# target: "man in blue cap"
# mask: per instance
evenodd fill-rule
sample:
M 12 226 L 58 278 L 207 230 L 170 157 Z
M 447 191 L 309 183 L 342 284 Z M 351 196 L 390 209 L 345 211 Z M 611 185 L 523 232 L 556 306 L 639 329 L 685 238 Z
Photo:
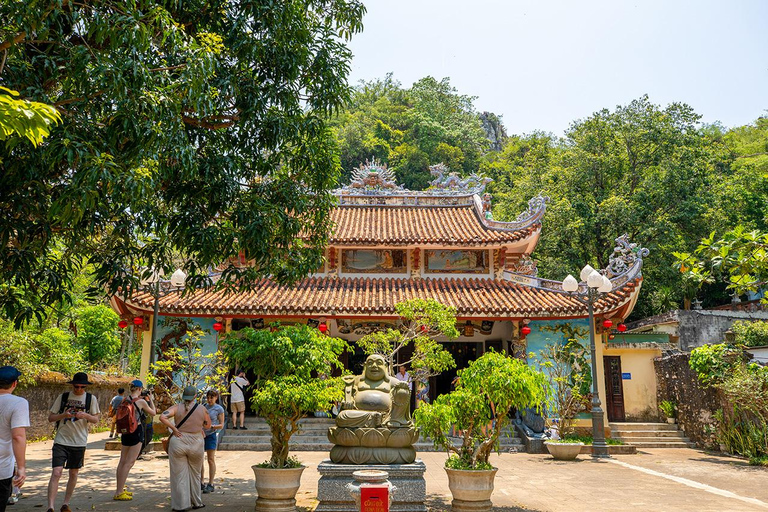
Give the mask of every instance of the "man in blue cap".
M 89 428 L 89 424 L 96 424 L 99 420 L 100 411 L 97 398 L 86 392 L 87 386 L 91 384 L 86 373 L 78 371 L 70 382 L 73 390 L 59 395 L 49 411 L 48 422 L 55 422 L 57 426 L 52 451 L 52 473 L 48 486 L 48 507 L 47 512 L 54 512 L 55 500 L 58 490 L 58 484 L 64 469 L 68 469 L 69 473 L 64 500 L 59 512 L 72 512 L 69 504 L 76 485 L 79 471 L 83 466 Z
M 25 452 L 26 448 L 26 428 L 30 426 L 28 401 L 13 394 L 21 374 L 14 366 L 2 366 L 0 370 L 0 512 L 4 512 L 13 486 L 20 487 L 24 484 L 26 476 Z M 17 467 L 14 478 L 14 462 Z

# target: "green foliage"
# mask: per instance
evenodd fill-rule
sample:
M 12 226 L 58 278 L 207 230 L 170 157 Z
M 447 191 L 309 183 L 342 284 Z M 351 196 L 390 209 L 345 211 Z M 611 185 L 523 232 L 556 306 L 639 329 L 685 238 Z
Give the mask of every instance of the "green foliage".
M 559 440 L 550 440 L 546 442 L 581 442 L 586 445 L 593 445 L 593 437 L 590 435 L 575 435 L 571 434 L 566 438 Z M 624 445 L 625 443 L 619 439 L 613 438 L 606 438 L 605 440 L 607 445 Z
M 589 386 L 584 391 L 584 367 L 587 374 L 591 373 L 589 365 L 586 365 L 586 349 L 574 338 L 563 344 L 549 344 L 540 354 L 540 365 L 549 379 L 551 392 L 548 396 L 547 405 L 547 411 L 554 414 L 558 421 L 558 432 L 561 437 L 572 435 L 574 430 L 573 423 L 575 418 L 578 413 L 586 409 L 589 401 Z M 586 367 L 578 366 L 582 364 Z
M 479 469 L 478 464 L 486 464 L 504 427 L 509 423 L 508 414 L 511 408 L 523 409 L 529 407 L 539 408 L 545 402 L 548 390 L 546 376 L 522 361 L 491 351 L 470 363 L 468 367 L 459 371 L 456 389 L 450 393 L 441 395 L 432 404 L 422 404 L 414 413 L 414 420 L 425 435 L 431 438 L 436 446 L 456 455 L 465 468 Z M 453 425 L 463 437 L 461 446 L 456 447 L 447 435 Z M 495 414 L 495 424 L 491 417 L 492 410 Z
M 47 369 L 38 360 L 36 349 L 36 341 L 34 335 L 28 332 L 16 330 L 11 322 L 0 319 L 0 366 L 10 365 L 16 367 L 22 374 L 20 381 L 21 385 L 33 385 L 38 374 Z
M 330 410 L 334 403 L 343 400 L 343 384 L 340 378 L 331 378 L 332 371 L 343 368 L 337 357 L 349 346 L 343 340 L 323 335 L 316 329 L 305 326 L 280 327 L 274 325 L 272 329 L 256 330 L 249 328 L 228 335 L 221 340 L 223 352 L 231 363 L 255 374 L 256 379 L 252 386 L 251 404 L 254 411 L 265 418 L 271 429 L 272 456 L 269 463 L 271 467 L 281 468 L 286 467 L 289 450 L 289 438 L 299 430 L 299 420 L 311 411 Z
M 85 371 L 88 365 L 82 352 L 76 345 L 74 337 L 70 332 L 55 328 L 48 328 L 39 335 L 35 337 L 35 348 L 38 361 L 46 365 L 50 370 L 62 373 L 66 375 L 72 375 L 79 371 Z
M 690 356 L 689 365 L 696 373 L 700 382 L 706 386 L 716 386 L 723 383 L 730 375 L 735 365 L 744 360 L 743 350 L 726 344 L 708 344 L 693 349 Z
M 434 299 L 413 299 L 396 304 L 395 308 L 400 318 L 401 324 L 400 329 L 389 329 L 364 336 L 356 342 L 362 349 L 366 355 L 377 354 L 383 355 L 388 365 L 390 375 L 394 375 L 399 366 L 410 366 L 410 375 L 415 382 L 426 382 L 430 376 L 437 375 L 456 366 L 452 356 L 435 338 L 439 336 L 454 340 L 460 334 L 456 328 L 455 308 L 444 306 Z M 398 354 L 408 346 L 414 346 L 410 359 L 395 364 Z
M 353 169 L 373 157 L 393 169 L 399 181 L 408 188 L 416 190 L 427 188 L 431 178 L 427 166 L 442 162 L 455 172 L 471 173 L 477 170 L 482 154 L 489 149 L 489 142 L 473 105 L 474 97 L 461 95 L 451 86 L 448 77 L 439 81 L 429 76 L 418 81 L 409 89 L 405 89 L 389 74 L 384 79 L 361 83 L 354 91 L 346 109 L 341 111 L 332 122 L 340 150 L 343 172 L 342 181 L 347 180 Z
M 26 138 L 35 146 L 40 145 L 45 137 L 49 135 L 51 126 L 61 122 L 61 118 L 56 109 L 46 104 L 19 99 L 19 92 L 0 86 L 0 140 L 7 140 L 7 147 L 12 147 L 22 139 Z
M 659 405 L 660 411 L 668 418 L 676 418 L 676 413 L 677 407 L 675 402 L 667 400 L 662 400 Z
M 256 264 L 249 268 L 226 267 L 217 285 L 244 290 L 266 275 L 282 283 L 293 282 L 320 266 L 330 230 L 331 189 L 335 187 L 340 167 L 333 135 L 327 127 L 327 117 L 350 96 L 346 80 L 352 55 L 345 43 L 361 29 L 365 8 L 358 0 L 291 0 L 286 2 L 211 0 L 184 2 L 107 0 L 98 2 L 0 2 L 0 49 L 3 56 L 3 84 L 29 99 L 51 105 L 61 114 L 61 123 L 37 149 L 28 144 L 0 147 L 3 211 L 0 220 L 0 309 L 17 323 L 44 315 L 48 307 L 67 299 L 73 282 L 87 262 L 93 265 L 98 285 L 110 293 L 135 291 L 138 271 L 142 266 L 172 270 L 180 261 L 192 286 L 210 285 L 207 270 L 242 253 Z
M 735 335 L 735 344 L 742 345 L 749 347 L 768 346 L 768 321 L 735 321 L 731 328 Z
M 277 466 L 270 460 L 257 464 L 256 466 L 261 468 L 282 469 L 293 469 L 297 468 L 302 467 L 302 463 L 296 456 L 291 456 L 286 459 L 284 464 L 281 466 Z
M 90 364 L 107 364 L 115 362 L 119 353 L 121 342 L 117 325 L 119 318 L 112 309 L 104 305 L 82 307 L 78 312 L 77 323 L 77 343 L 82 347 L 85 358 Z
M 468 465 L 466 461 L 455 455 L 450 455 L 445 463 L 445 467 L 450 469 L 463 470 L 493 470 L 494 468 L 492 464 L 485 462 L 478 462 L 474 465 Z

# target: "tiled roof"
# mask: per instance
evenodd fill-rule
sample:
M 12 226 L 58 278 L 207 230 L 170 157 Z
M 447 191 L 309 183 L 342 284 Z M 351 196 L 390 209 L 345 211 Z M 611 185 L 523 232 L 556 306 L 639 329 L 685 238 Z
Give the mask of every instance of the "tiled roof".
M 578 301 L 566 294 L 550 290 L 524 286 L 503 280 L 473 278 L 467 279 L 446 278 L 434 279 L 358 278 L 341 278 L 313 277 L 303 280 L 291 287 L 279 285 L 267 279 L 258 282 L 250 292 L 198 291 L 183 297 L 174 292 L 160 299 L 161 314 L 244 316 L 280 316 L 284 315 L 319 316 L 371 315 L 395 316 L 395 304 L 413 298 L 433 298 L 446 305 L 456 307 L 458 317 L 528 317 L 533 318 L 556 317 L 582 317 L 587 315 L 586 308 Z M 638 280 L 632 280 L 600 300 L 595 307 L 596 314 L 613 311 L 628 303 L 638 288 Z M 125 302 L 136 309 L 152 310 L 154 298 L 147 293 L 140 293 Z
M 332 209 L 332 219 L 335 225 L 330 241 L 331 245 L 377 246 L 384 245 L 406 246 L 420 244 L 432 244 L 444 246 L 482 246 L 499 245 L 525 239 L 538 231 L 541 227 L 540 222 L 534 222 L 518 229 L 502 229 L 489 226 L 478 216 L 477 211 L 473 205 L 420 207 L 416 206 L 342 206 Z

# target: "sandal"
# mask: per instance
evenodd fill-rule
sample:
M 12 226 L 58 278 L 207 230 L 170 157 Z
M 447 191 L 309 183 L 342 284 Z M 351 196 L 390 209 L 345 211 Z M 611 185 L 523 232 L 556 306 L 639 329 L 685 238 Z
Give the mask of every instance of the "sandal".
M 123 492 L 113 497 L 113 500 L 118 501 L 128 501 L 132 500 L 132 494 L 129 493 L 125 491 L 123 491 Z

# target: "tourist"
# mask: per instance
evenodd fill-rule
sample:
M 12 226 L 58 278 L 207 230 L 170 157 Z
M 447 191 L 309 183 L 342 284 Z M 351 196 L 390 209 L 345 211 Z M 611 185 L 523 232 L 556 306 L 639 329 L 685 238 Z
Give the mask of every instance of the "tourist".
M 201 487 L 203 493 L 209 493 L 215 490 L 213 483 L 216 471 L 216 466 L 215 457 L 218 444 L 218 435 L 224 425 L 225 410 L 217 401 L 219 394 L 216 390 L 209 390 L 206 395 L 207 402 L 205 406 L 209 414 L 211 422 L 211 427 L 205 431 L 204 447 L 206 454 L 209 470 L 209 478 L 207 484 L 202 484 L 205 480 L 205 464 L 202 465 L 201 478 Z
M 121 455 L 116 471 L 116 489 L 113 499 L 117 501 L 131 501 L 133 494 L 125 489 L 125 483 L 129 473 L 140 453 L 144 436 L 144 430 L 143 419 L 146 414 L 152 416 L 156 413 L 151 394 L 143 395 L 143 382 L 137 379 L 131 382 L 130 389 L 130 395 L 121 402 L 116 413 L 117 430 L 121 435 Z
M 13 395 L 13 392 L 16 388 L 21 374 L 14 366 L 2 366 L 0 370 L 0 512 L 4 512 L 14 487 L 21 488 L 26 478 L 26 428 L 30 426 L 29 415 L 29 403 L 23 398 Z M 14 463 L 17 467 L 14 472 Z
M 245 377 L 245 372 L 241 369 L 232 380 L 230 387 L 230 392 L 231 396 L 230 400 L 231 404 L 231 410 L 233 414 L 233 429 L 238 429 L 237 422 L 239 414 L 240 420 L 240 429 L 247 429 L 244 425 L 245 417 L 245 405 L 244 388 L 250 384 L 248 380 Z
M 187 386 L 183 391 L 182 398 L 183 402 L 172 406 L 161 414 L 160 420 L 172 433 L 168 448 L 170 468 L 171 502 L 172 511 L 184 511 L 191 508 L 199 509 L 204 507 L 201 496 L 201 475 L 204 456 L 204 443 L 203 430 L 211 428 L 211 420 L 205 407 L 199 407 L 195 400 L 198 389 L 194 386 Z
M 52 472 L 48 485 L 48 507 L 47 512 L 54 512 L 55 501 L 58 490 L 58 484 L 64 469 L 68 470 L 69 474 L 63 503 L 60 512 L 72 512 L 69 505 L 77 482 L 79 470 L 83 467 L 84 457 L 88 439 L 89 424 L 95 424 L 99 422 L 100 411 L 97 399 L 85 391 L 89 384 L 87 373 L 77 372 L 69 383 L 72 384 L 72 392 L 64 392 L 56 398 L 49 412 L 48 421 L 56 423 L 56 431 L 52 451 Z
M 152 442 L 154 435 L 154 429 L 153 425 L 156 412 L 152 413 L 154 414 L 144 413 L 142 429 L 144 429 L 141 454 L 147 454 L 149 451 L 151 441 Z M 142 390 L 141 397 L 147 400 L 148 397 L 153 399 L 153 389 L 148 389 Z M 142 459 L 141 455 L 136 459 Z
M 117 395 L 114 396 L 110 402 L 108 414 L 111 419 L 111 426 L 110 433 L 108 438 L 116 438 L 117 434 L 115 431 L 115 421 L 117 409 L 124 398 L 125 389 L 121 387 L 117 389 Z
M 399 366 L 398 371 L 393 377 L 397 379 L 408 384 L 409 389 L 412 393 L 413 387 L 413 383 L 410 374 L 406 370 L 405 364 Z

